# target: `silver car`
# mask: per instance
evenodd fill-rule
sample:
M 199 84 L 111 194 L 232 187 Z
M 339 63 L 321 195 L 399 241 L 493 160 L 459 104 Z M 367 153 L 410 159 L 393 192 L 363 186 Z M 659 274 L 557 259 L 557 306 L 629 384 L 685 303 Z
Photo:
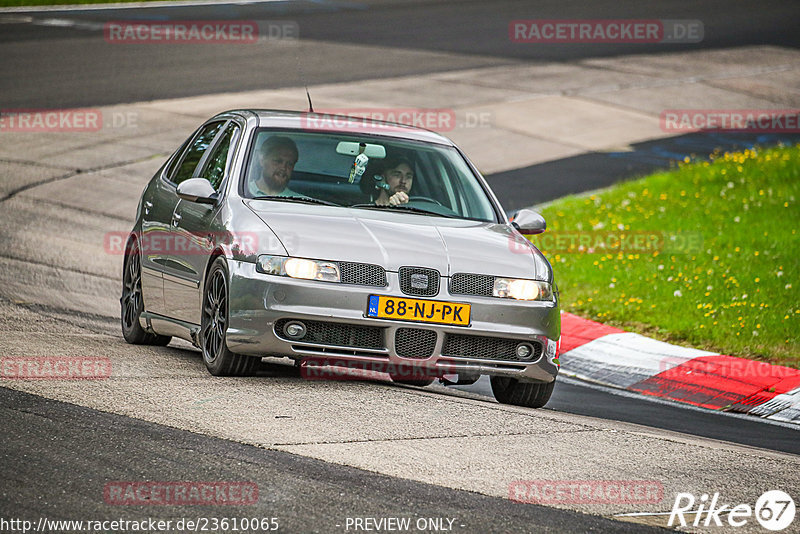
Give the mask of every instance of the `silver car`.
M 237 110 L 216 115 L 197 129 L 152 178 L 143 193 L 124 258 L 121 322 L 128 343 L 166 345 L 174 335 L 200 347 L 206 367 L 214 376 L 252 375 L 264 356 L 292 358 L 308 377 L 325 376 L 323 371 L 345 367 L 386 373 L 396 382 L 424 386 L 439 378 L 444 384 L 468 384 L 487 374 L 499 402 L 531 407 L 543 407 L 550 398 L 559 367 L 560 316 L 558 292 L 549 262 L 523 235 L 544 232 L 545 220 L 532 210 L 520 210 L 510 221 L 478 171 L 450 140 L 429 130 L 351 117 L 264 110 Z

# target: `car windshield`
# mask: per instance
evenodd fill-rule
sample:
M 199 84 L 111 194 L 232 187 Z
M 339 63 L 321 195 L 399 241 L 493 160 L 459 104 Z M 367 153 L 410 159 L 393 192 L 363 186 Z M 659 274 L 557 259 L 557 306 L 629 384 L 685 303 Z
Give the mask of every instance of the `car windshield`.
M 240 190 L 245 198 L 262 198 L 309 203 L 308 198 L 320 201 L 314 203 L 361 209 L 382 209 L 420 215 L 461 218 L 493 222 L 497 220 L 491 201 L 468 164 L 454 147 L 382 137 L 260 129 L 253 136 L 249 161 L 243 176 Z

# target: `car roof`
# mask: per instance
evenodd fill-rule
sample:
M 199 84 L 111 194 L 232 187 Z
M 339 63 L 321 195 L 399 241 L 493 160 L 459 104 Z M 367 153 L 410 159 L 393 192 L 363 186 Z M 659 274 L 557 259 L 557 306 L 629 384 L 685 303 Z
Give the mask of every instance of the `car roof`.
M 235 113 L 246 115 L 250 114 L 255 115 L 258 119 L 260 127 L 296 130 L 374 135 L 399 139 L 422 141 L 450 146 L 454 146 L 453 142 L 447 138 L 433 131 L 417 127 L 390 122 L 342 115 L 279 110 L 259 109 L 242 109 L 229 111 L 219 115 Z M 366 110 L 353 110 L 357 112 Z

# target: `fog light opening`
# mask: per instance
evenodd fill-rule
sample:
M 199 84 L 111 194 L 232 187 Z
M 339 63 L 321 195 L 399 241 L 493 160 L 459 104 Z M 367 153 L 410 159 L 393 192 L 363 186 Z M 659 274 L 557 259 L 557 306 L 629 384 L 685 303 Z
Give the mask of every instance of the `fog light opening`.
M 519 343 L 516 348 L 516 356 L 522 360 L 531 360 L 534 356 L 535 353 L 531 344 L 527 343 Z
M 289 338 L 295 340 L 299 340 L 304 338 L 307 332 L 306 326 L 301 322 L 297 321 L 293 321 L 286 324 L 283 329 L 285 335 Z

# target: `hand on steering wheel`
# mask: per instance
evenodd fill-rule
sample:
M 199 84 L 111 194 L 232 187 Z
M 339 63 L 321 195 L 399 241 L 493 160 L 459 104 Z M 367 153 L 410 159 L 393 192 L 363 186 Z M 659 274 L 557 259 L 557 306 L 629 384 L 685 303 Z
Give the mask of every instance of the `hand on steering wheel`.
M 392 206 L 397 206 L 403 204 L 409 203 L 409 197 L 407 193 L 403 191 L 399 191 L 388 198 L 388 204 Z

